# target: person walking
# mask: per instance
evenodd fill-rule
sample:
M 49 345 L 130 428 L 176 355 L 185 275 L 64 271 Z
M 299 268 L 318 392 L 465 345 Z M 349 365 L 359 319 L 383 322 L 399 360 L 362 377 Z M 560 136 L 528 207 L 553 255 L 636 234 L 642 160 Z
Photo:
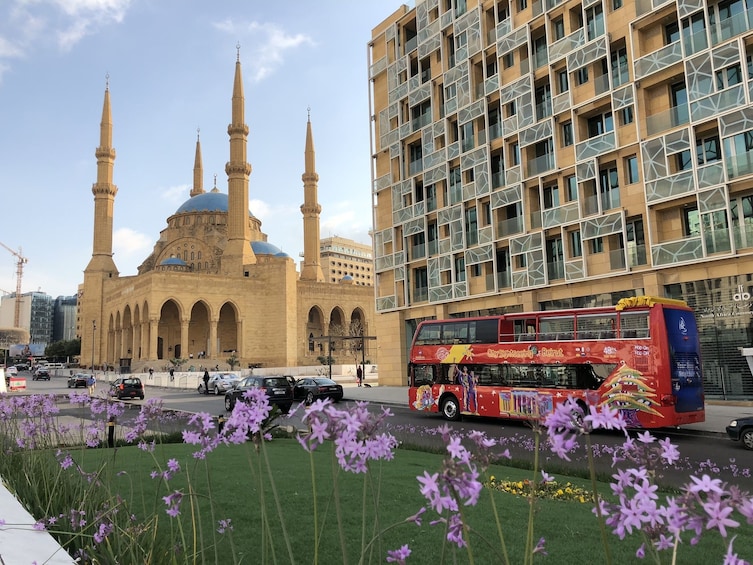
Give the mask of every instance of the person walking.
M 208 383 L 210 378 L 209 374 L 208 369 L 205 369 L 203 377 L 204 389 L 204 393 L 208 395 L 209 393 L 208 387 Z
M 357 382 L 359 387 L 363 386 L 362 385 L 363 377 L 363 370 L 360 364 L 357 368 Z
M 171 382 L 174 381 L 174 369 L 172 366 L 169 370 L 169 378 Z
M 96 380 L 94 374 L 92 374 L 88 377 L 87 381 L 87 385 L 90 396 L 95 394 Z

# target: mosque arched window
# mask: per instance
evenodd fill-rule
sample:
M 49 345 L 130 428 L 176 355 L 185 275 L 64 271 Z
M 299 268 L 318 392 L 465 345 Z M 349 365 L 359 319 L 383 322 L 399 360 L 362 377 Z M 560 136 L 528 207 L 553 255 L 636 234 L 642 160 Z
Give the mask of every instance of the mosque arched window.
M 184 250 L 183 255 L 183 260 L 186 261 L 188 260 L 188 252 Z
M 197 259 L 200 261 L 202 258 L 202 253 L 203 252 L 199 251 L 197 253 Z
M 195 254 L 192 250 L 191 255 L 191 260 L 193 261 L 195 258 Z

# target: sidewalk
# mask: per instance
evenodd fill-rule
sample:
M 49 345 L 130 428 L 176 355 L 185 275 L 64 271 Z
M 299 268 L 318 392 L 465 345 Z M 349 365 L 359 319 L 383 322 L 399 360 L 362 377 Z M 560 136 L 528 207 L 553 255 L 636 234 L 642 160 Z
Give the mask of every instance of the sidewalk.
M 697 432 L 727 435 L 725 428 L 733 418 L 745 416 L 753 416 L 753 402 L 742 402 L 709 400 L 706 404 L 706 418 L 705 422 L 683 426 L 679 429 Z M 382 386 L 360 387 L 350 384 L 343 384 L 345 400 L 360 400 L 367 401 L 377 404 L 408 406 L 408 388 L 396 386 Z

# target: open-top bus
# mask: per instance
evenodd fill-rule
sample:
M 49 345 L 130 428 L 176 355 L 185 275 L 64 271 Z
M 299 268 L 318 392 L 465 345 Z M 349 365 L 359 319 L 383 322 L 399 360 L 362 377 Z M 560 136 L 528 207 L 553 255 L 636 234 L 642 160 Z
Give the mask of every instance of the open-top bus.
M 617 306 L 507 314 L 495 316 L 422 321 L 417 328 L 410 351 L 409 368 L 409 405 L 415 411 L 440 412 L 448 420 L 458 420 L 462 414 L 519 419 L 543 419 L 556 405 L 571 396 L 586 409 L 588 405 L 605 406 L 620 410 L 629 427 L 656 428 L 703 422 L 705 417 L 699 338 L 694 313 L 683 301 L 654 297 L 640 296 L 620 300 Z

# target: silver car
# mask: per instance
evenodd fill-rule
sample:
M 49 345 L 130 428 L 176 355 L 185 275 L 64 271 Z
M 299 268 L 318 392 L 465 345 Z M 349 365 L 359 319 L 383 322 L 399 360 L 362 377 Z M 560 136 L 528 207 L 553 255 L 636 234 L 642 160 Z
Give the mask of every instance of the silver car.
M 217 373 L 210 377 L 207 387 L 209 392 L 218 395 L 224 394 L 224 393 L 233 388 L 236 383 L 240 381 L 240 377 L 232 373 Z

